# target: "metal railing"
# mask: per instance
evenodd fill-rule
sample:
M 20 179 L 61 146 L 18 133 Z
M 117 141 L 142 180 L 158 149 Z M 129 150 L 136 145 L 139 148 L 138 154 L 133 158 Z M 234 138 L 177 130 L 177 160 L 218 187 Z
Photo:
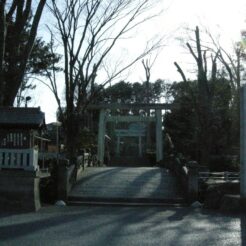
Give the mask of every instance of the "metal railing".
M 231 181 L 238 180 L 239 182 L 240 177 L 239 172 L 230 172 L 227 171 L 223 172 L 199 172 L 199 180 L 202 181 L 206 182 L 206 181 L 210 180 L 227 181 Z

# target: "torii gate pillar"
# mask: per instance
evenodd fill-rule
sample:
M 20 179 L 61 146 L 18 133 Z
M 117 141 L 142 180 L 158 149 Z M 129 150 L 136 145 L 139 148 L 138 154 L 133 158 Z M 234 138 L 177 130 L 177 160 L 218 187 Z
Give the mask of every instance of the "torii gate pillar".
M 105 109 L 101 109 L 100 111 L 99 124 L 98 141 L 98 160 L 100 165 L 103 165 L 104 161 L 104 154 L 105 148 L 104 150 L 105 140 L 105 136 L 106 118 L 106 113 Z
M 161 111 L 160 109 L 156 109 L 155 113 L 156 117 L 156 162 L 158 162 L 162 160 L 163 158 L 163 146 L 162 129 L 162 116 Z

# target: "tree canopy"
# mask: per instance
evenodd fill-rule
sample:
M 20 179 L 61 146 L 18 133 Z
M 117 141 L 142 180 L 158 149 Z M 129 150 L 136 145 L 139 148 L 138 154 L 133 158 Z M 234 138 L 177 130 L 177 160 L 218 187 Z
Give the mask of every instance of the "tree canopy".
M 163 96 L 164 88 L 164 80 L 160 79 L 152 83 L 150 82 L 148 87 L 146 82 L 141 83 L 139 82 L 132 83 L 123 81 L 121 81 L 117 83 L 102 90 L 101 95 L 100 93 L 96 100 L 99 102 L 105 99 L 110 101 L 110 102 L 133 103 L 147 103 L 147 95 L 149 98 L 149 102 L 152 103 L 160 102 L 161 97 Z
M 24 79 L 29 58 L 32 51 L 37 33 L 38 26 L 46 1 L 47 0 L 40 0 L 36 8 L 31 0 L 20 1 L 16 0 L 8 1 L 4 0 L 0 2 L 0 105 L 5 106 L 12 106 L 19 89 Z
M 235 155 L 235 147 L 239 150 L 239 127 L 235 127 L 239 122 L 239 95 L 240 81 L 238 82 L 232 77 L 240 78 L 240 75 L 236 75 L 240 70 L 233 70 L 233 63 L 226 62 L 224 58 L 225 51 L 220 47 L 216 46 L 215 49 L 205 46 L 200 38 L 200 32 L 198 27 L 196 27 L 194 45 L 188 42 L 186 46 L 194 60 L 196 65 L 197 75 L 197 80 L 191 81 L 186 79 L 185 73 L 179 65 L 175 61 L 175 65 L 183 80 L 183 82 L 171 84 L 168 93 L 173 100 L 173 107 L 172 111 L 167 113 L 165 120 L 166 131 L 172 136 L 178 151 L 193 159 L 197 160 L 200 164 L 208 166 L 212 164 L 216 165 L 215 160 L 218 156 Z
M 25 74 L 17 94 L 16 99 L 16 105 L 21 107 L 21 103 L 25 101 L 25 93 L 29 90 L 35 89 L 37 82 L 45 82 L 41 81 L 41 77 L 47 77 L 47 74 L 60 71 L 59 63 L 61 59 L 61 55 L 58 54 L 51 51 L 51 44 L 44 41 L 39 37 L 37 37 L 34 42 L 32 51 L 28 60 L 26 69 Z M 26 40 L 25 34 L 23 34 L 23 47 Z M 9 59 L 8 55 L 6 56 L 5 60 L 7 64 Z M 10 49 L 12 47 L 9 45 L 7 45 L 6 49 Z M 36 80 L 36 85 L 32 82 Z M 5 54 L 9 54 L 8 52 Z M 28 92 L 30 95 L 30 91 Z

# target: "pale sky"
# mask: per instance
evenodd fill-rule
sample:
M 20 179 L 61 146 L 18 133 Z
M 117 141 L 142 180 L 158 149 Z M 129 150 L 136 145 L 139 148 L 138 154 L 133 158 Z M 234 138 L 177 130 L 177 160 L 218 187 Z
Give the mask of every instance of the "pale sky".
M 183 38 L 185 42 L 188 37 L 187 31 L 184 30 L 188 27 L 194 29 L 196 25 L 200 26 L 200 29 L 205 28 L 210 30 L 214 37 L 218 36 L 222 45 L 229 51 L 234 41 L 240 40 L 240 31 L 246 28 L 246 4 L 245 0 L 194 0 L 161 0 L 164 10 L 162 14 L 157 19 L 153 20 L 141 29 L 136 32 L 136 38 L 125 42 L 126 46 L 122 48 L 124 53 L 134 54 L 143 42 L 144 38 L 159 33 L 166 36 L 166 45 L 159 54 L 157 59 L 152 69 L 151 77 L 153 82 L 159 78 L 169 80 L 181 80 L 172 62 L 177 61 L 187 73 L 194 68 L 192 59 L 185 48 L 181 46 L 180 42 L 176 38 Z M 43 86 L 39 86 L 37 90 L 36 97 L 28 106 L 40 106 L 42 111 L 44 111 L 46 116 L 46 122 L 48 123 L 56 120 L 55 114 L 57 106 L 52 94 Z M 125 79 L 132 82 L 144 80 L 144 71 L 140 62 L 132 68 Z M 194 75 L 190 74 L 191 78 Z

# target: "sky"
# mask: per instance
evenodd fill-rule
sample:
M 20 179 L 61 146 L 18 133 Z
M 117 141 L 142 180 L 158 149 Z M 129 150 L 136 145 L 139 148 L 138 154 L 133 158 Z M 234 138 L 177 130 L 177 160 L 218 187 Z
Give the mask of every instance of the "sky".
M 190 55 L 182 44 L 188 40 L 189 35 L 192 36 L 192 31 L 188 32 L 187 29 L 194 29 L 196 25 L 203 29 L 209 30 L 214 37 L 218 38 L 221 44 L 226 50 L 230 51 L 232 47 L 233 42 L 240 40 L 240 31 L 246 29 L 246 4 L 245 0 L 165 0 L 161 0 L 159 4 L 158 8 L 162 7 L 164 10 L 162 14 L 139 29 L 135 33 L 135 37 L 129 40 L 120 46 L 123 52 L 129 56 L 134 56 L 145 39 L 157 34 L 165 36 L 164 41 L 164 47 L 158 51 L 158 55 L 151 70 L 151 80 L 154 81 L 159 78 L 172 81 L 177 81 L 181 80 L 180 76 L 172 62 L 177 61 L 188 75 L 187 77 L 192 79 L 195 75 L 194 71 L 194 62 Z M 38 86 L 35 96 L 28 106 L 40 106 L 41 110 L 45 112 L 47 123 L 56 121 L 55 113 L 57 105 L 52 95 L 46 87 L 42 86 Z M 135 82 L 144 80 L 144 71 L 140 61 L 128 71 L 122 78 L 128 81 Z M 44 28 L 44 20 L 41 24 L 41 28 Z M 149 58 L 153 60 L 156 54 Z

